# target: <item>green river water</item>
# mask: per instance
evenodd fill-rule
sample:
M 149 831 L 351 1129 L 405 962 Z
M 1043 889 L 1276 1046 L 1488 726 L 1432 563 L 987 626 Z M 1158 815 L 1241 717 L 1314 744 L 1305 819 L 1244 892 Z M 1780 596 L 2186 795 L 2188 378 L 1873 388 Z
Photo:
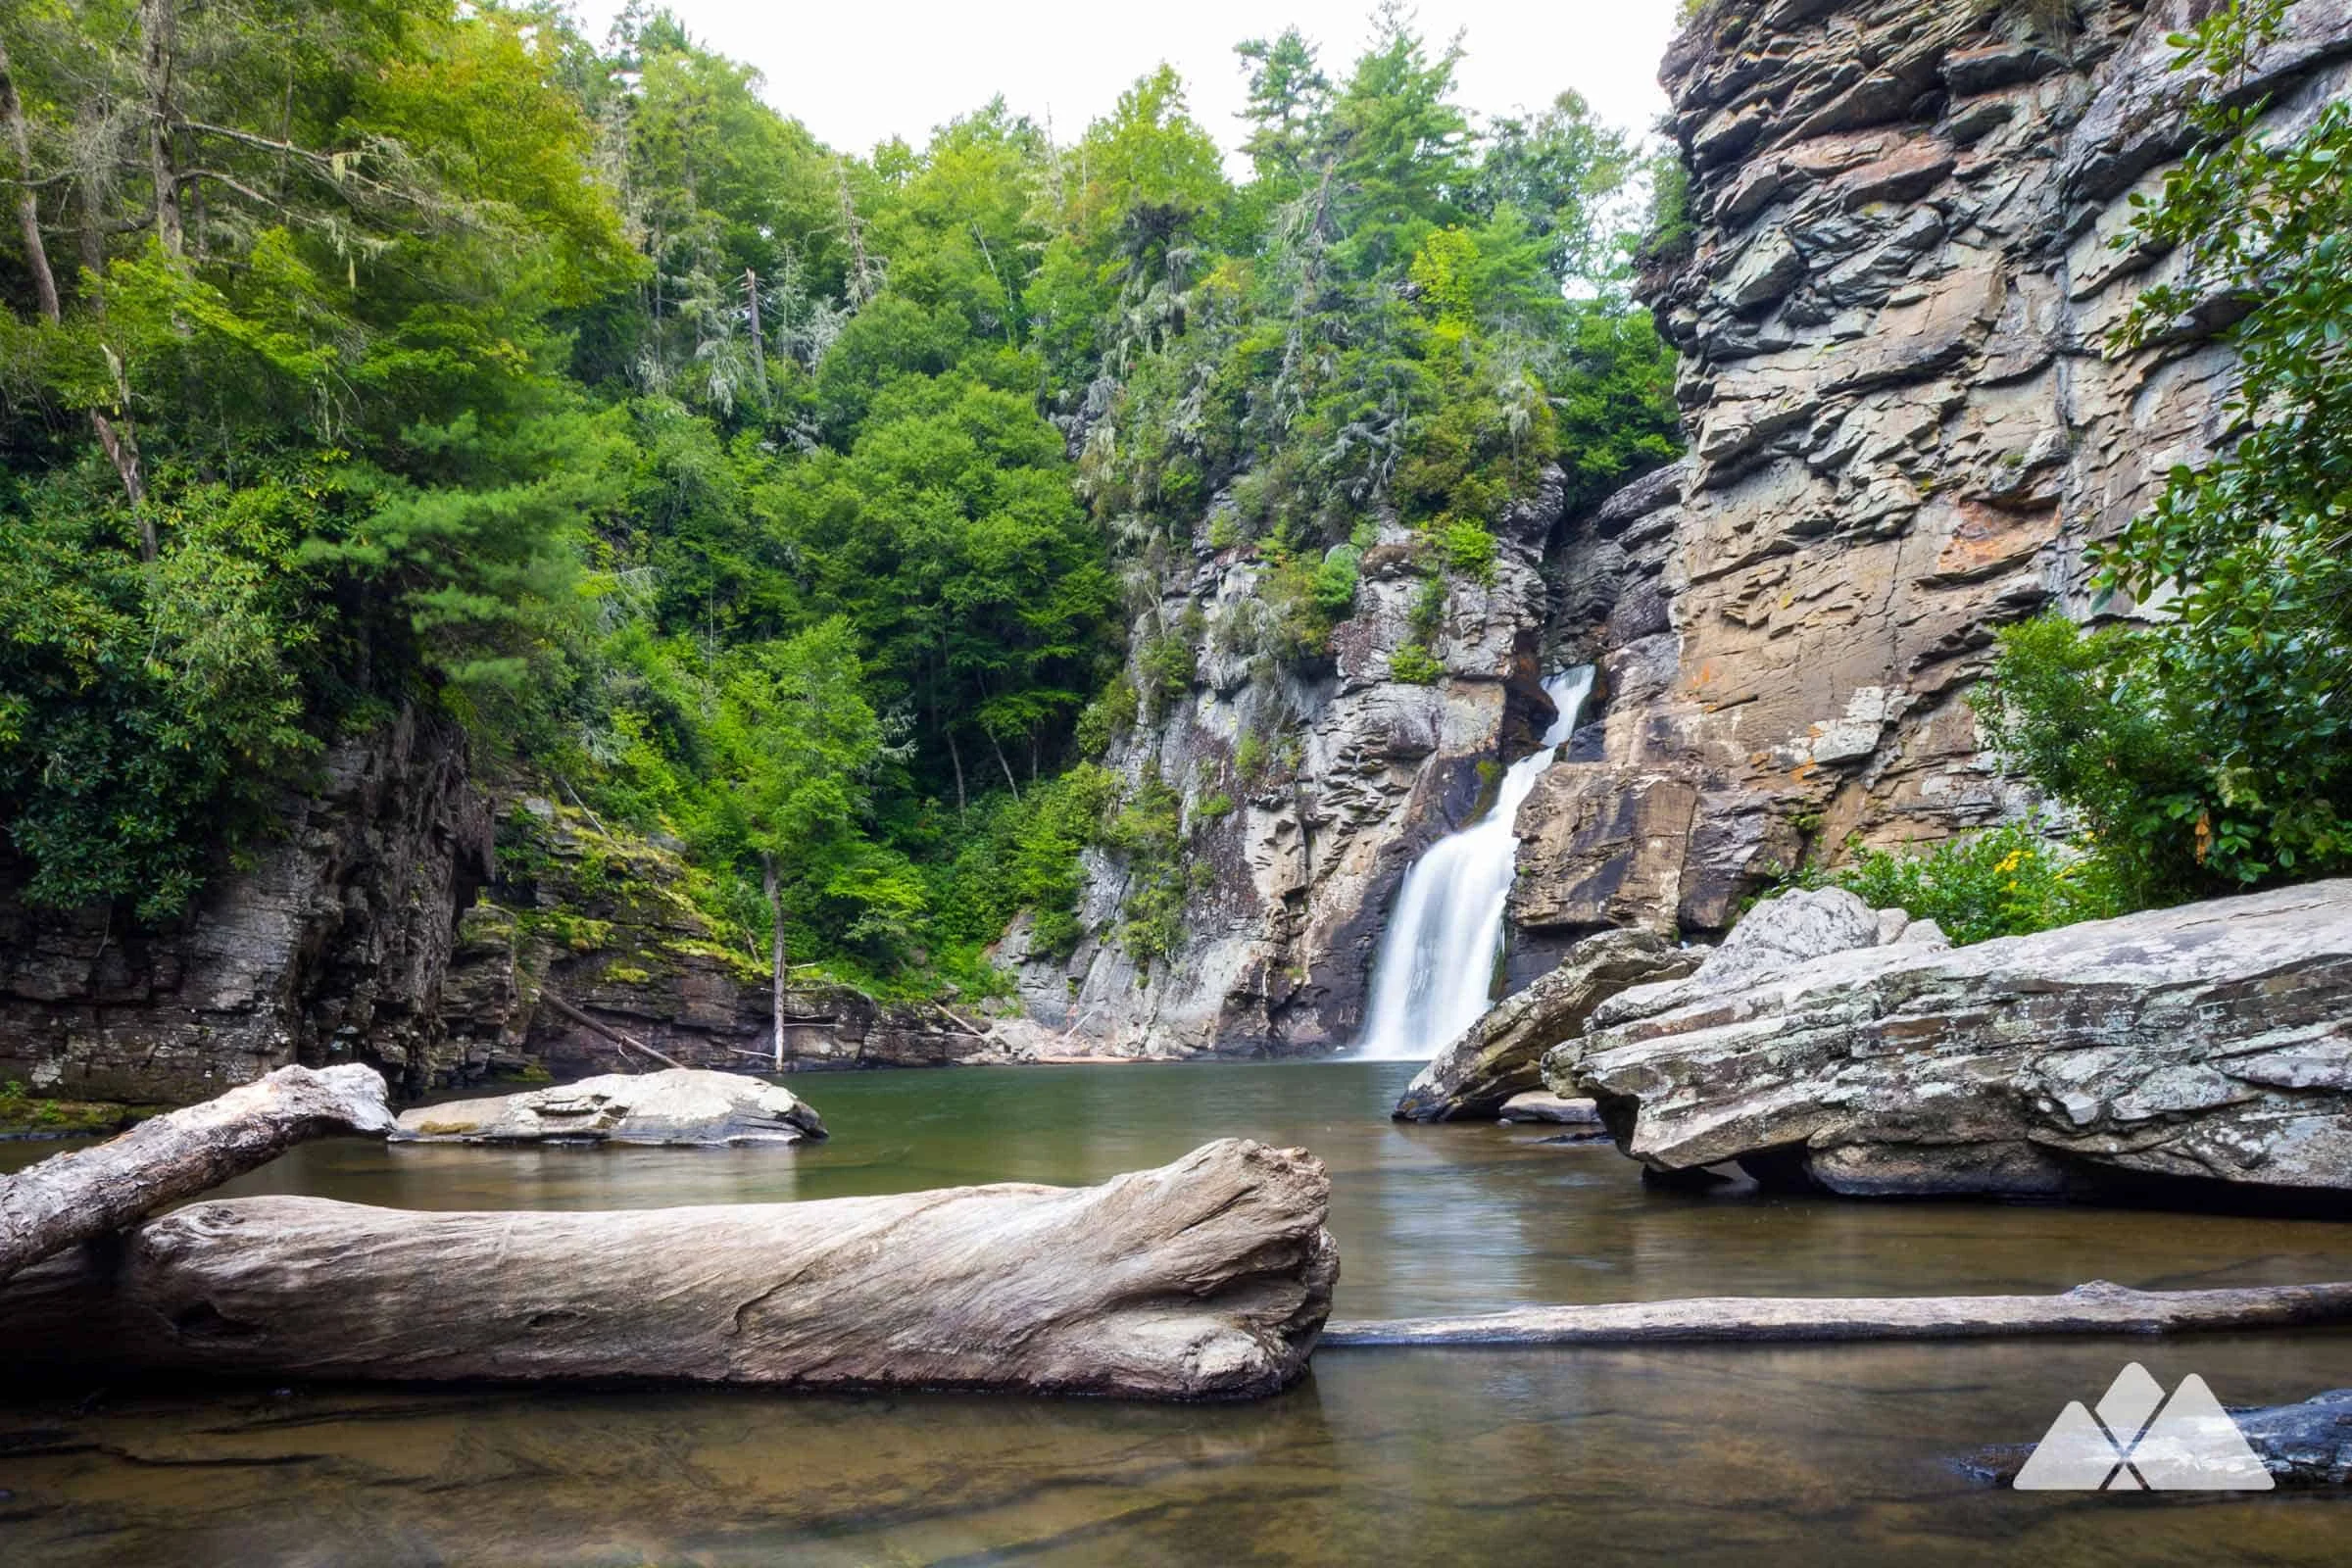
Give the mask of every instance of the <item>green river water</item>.
M 2352 1501 L 2314 1495 L 2023 1494 L 1975 1483 L 1953 1460 L 1985 1444 L 2033 1442 L 2069 1398 L 2094 1401 L 2126 1361 L 2141 1360 L 2167 1387 L 2193 1370 L 2229 1404 L 2278 1403 L 2352 1384 L 2352 1334 L 2307 1333 L 2188 1339 L 1572 1350 L 1323 1350 L 1298 1389 L 1258 1404 L 1200 1407 L 941 1396 L 782 1396 L 755 1393 L 106 1387 L 73 1398 L 0 1392 L 0 1564 L 431 1563 L 1199 1564 L 1738 1563 L 2339 1564 L 2352 1560 Z M 1469 1312 L 1528 1303 L 1751 1294 L 1917 1294 L 2058 1290 L 2090 1278 L 2174 1287 L 2352 1278 L 2352 1224 L 2028 1204 L 1897 1204 L 1649 1191 L 1611 1148 L 1550 1145 L 1542 1127 L 1398 1127 L 1385 1117 L 1410 1063 L 979 1069 L 795 1078 L 835 1133 L 829 1144 L 789 1151 L 490 1151 L 310 1145 L 226 1190 L 304 1193 L 418 1208 L 576 1208 L 801 1200 L 1011 1179 L 1075 1184 L 1164 1161 L 1216 1135 L 1307 1146 L 1331 1167 L 1343 1317 Z M 0 1145 L 0 1170 L 56 1150 Z

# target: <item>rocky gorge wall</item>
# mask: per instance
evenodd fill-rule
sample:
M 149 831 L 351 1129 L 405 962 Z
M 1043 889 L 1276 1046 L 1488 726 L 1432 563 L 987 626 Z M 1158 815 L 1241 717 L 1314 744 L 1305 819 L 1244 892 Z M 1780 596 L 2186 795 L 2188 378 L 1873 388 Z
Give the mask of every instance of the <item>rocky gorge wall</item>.
M 340 744 L 327 755 L 316 792 L 288 795 L 280 831 L 258 850 L 253 865 L 223 871 L 186 919 L 150 931 L 98 908 L 66 914 L 24 907 L 0 864 L 0 1082 L 23 1082 L 32 1097 L 153 1103 L 202 1101 L 287 1063 L 370 1062 L 407 1095 L 501 1073 L 573 1077 L 653 1067 L 656 1054 L 694 1066 L 757 1070 L 771 1061 L 771 996 L 765 957 L 726 946 L 682 891 L 686 869 L 667 849 L 605 829 L 584 811 L 523 795 L 495 817 L 457 727 L 410 713 L 376 735 Z M 846 986 L 801 985 L 787 993 L 786 1061 L 793 1068 L 938 1065 L 985 1052 L 980 1026 L 947 1006 L 887 1006 Z
M 100 908 L 64 915 L 24 908 L 0 866 L 0 1079 L 26 1082 L 35 1094 L 93 1100 L 178 1102 L 206 1099 L 280 1065 L 362 1059 L 380 1065 L 396 1083 L 429 1074 L 440 1036 L 436 1003 L 451 959 L 455 914 L 490 873 L 491 826 L 469 780 L 466 743 L 457 728 L 410 711 L 375 735 L 335 745 L 324 758 L 316 793 L 288 796 L 279 834 L 257 849 L 253 865 L 219 878 L 187 918 L 168 930 L 146 931 Z
M 1989 767 L 1967 691 L 1985 669 L 1997 627 L 2055 606 L 2079 619 L 2125 608 L 2090 601 L 2083 551 L 2149 504 L 2171 466 L 2207 458 L 2219 440 L 2232 353 L 2207 331 L 2185 331 L 2140 354 L 2110 357 L 2109 332 L 2172 262 L 2114 244 L 2188 140 L 2171 36 L 2212 10 L 2210 0 L 2089 0 L 2053 19 L 2050 7 L 1902 0 L 1774 0 L 1707 6 L 1676 42 L 1664 66 L 1698 228 L 1688 259 L 1648 284 L 1661 326 L 1679 348 L 1689 459 L 1572 524 L 1558 546 L 1550 657 L 1601 664 L 1605 718 L 1523 808 L 1514 922 L 1531 943 L 1622 924 L 1716 933 L 1752 890 L 1808 853 L 1936 839 L 2019 811 L 2027 803 Z M 2352 12 L 2335 0 L 2303 0 L 2234 90 L 2289 129 L 2352 86 Z
M 725 941 L 686 893 L 687 868 L 670 849 L 610 828 L 585 810 L 528 795 L 516 797 L 499 821 L 498 874 L 458 916 L 454 951 L 439 997 L 439 1074 L 468 1079 L 493 1072 L 539 1068 L 563 1080 L 606 1072 L 644 1070 L 663 1058 L 691 1067 L 761 1072 L 773 1061 L 772 1000 L 767 954 Z M 980 1026 L 944 1004 L 886 1005 L 847 986 L 801 984 L 785 995 L 784 1059 L 792 1070 L 944 1065 L 985 1052 Z
M 1541 677 L 1574 663 L 1597 665 L 1596 707 L 1520 810 L 1508 981 L 1529 982 L 1581 935 L 1618 926 L 1701 938 L 1724 931 L 1747 895 L 1809 853 L 1934 839 L 2020 812 L 2030 804 L 1989 765 L 1968 698 L 2002 625 L 2054 606 L 2080 617 L 2123 610 L 2091 602 L 2083 551 L 2145 506 L 2169 468 L 2214 450 L 2231 357 L 2207 331 L 2110 359 L 2107 334 L 2169 261 L 2113 247 L 2187 134 L 2168 38 L 2207 0 L 2086 0 L 2068 13 L 1976 0 L 1728 0 L 1702 9 L 1664 62 L 1696 221 L 1689 251 L 1643 285 L 1676 348 L 1690 457 L 1573 516 L 1558 478 L 1497 519 L 1492 580 L 1458 579 L 1429 646 L 1443 671 L 1428 685 L 1394 678 L 1390 657 L 1411 642 L 1429 540 L 1376 517 L 1356 601 L 1322 665 L 1273 661 L 1266 565 L 1223 538 L 1213 504 L 1137 609 L 1130 674 L 1150 688 L 1149 653 L 1176 639 L 1192 671 L 1104 759 L 1133 791 L 1157 778 L 1181 803 L 1173 889 L 1182 906 L 1172 950 L 1146 963 L 1119 937 L 1142 868 L 1090 850 L 1080 945 L 1045 954 L 1023 920 L 997 950 L 1017 980 L 1017 1016 L 878 1004 L 843 988 L 796 988 L 787 1001 L 790 1063 L 845 1067 L 1066 1055 L 1310 1054 L 1344 1048 L 1359 1027 L 1379 926 L 1413 858 L 1485 808 L 1498 764 L 1528 751 L 1553 716 Z M 757 1066 L 769 1047 L 764 956 L 722 944 L 692 905 L 675 856 L 513 788 L 495 861 L 491 819 L 455 731 L 413 716 L 330 755 L 318 798 L 288 803 L 287 829 L 172 931 L 145 934 L 19 907 L 0 864 L 0 1078 L 80 1098 L 196 1099 L 290 1060 L 377 1059 L 411 1089 L 506 1067 L 604 1072 L 637 1059 L 620 1035 L 696 1066 Z M 2287 126 L 2352 86 L 2352 8 L 2304 0 L 2238 88 Z
M 1181 796 L 1186 899 L 1180 947 L 1155 964 L 1142 964 L 1116 937 L 1132 869 L 1093 851 L 1081 917 L 1090 935 L 1066 959 L 1034 954 L 1025 922 L 1010 933 L 999 956 L 1018 972 L 1021 1014 L 997 1026 L 1013 1050 L 1037 1055 L 1313 1054 L 1346 1045 L 1359 1022 L 1367 972 L 1387 901 L 1420 850 L 1472 817 L 1492 791 L 1493 760 L 1511 745 L 1525 751 L 1553 715 L 1535 659 L 1544 621 L 1543 552 L 1562 514 L 1557 475 L 1498 519 L 1492 581 L 1458 580 L 1430 647 L 1445 673 L 1430 685 L 1393 679 L 1390 657 L 1413 638 L 1410 612 L 1425 579 L 1414 564 L 1427 543 L 1392 521 L 1364 556 L 1354 613 L 1335 631 L 1329 670 L 1303 674 L 1265 657 L 1265 566 L 1243 548 L 1212 545 L 1212 507 L 1185 563 L 1165 576 L 1130 638 L 1138 654 L 1164 636 L 1188 639 L 1197 675 L 1188 688 L 1115 746 L 1105 761 L 1133 788 L 1152 773 Z
M 1186 568 L 1167 577 L 1151 624 L 1200 626 L 1201 681 L 1111 759 L 1134 781 L 1151 762 L 1183 794 L 1196 862 L 1182 950 L 1152 978 L 1105 939 L 1020 971 L 1033 1050 L 1155 1054 L 1313 1052 L 1347 1043 L 1359 1020 L 1374 934 L 1411 858 L 1479 805 L 1479 765 L 1525 751 L 1539 675 L 1586 662 L 1599 665 L 1598 708 L 1521 809 L 1508 980 L 1524 985 L 1580 936 L 1618 926 L 1704 937 L 1727 929 L 1746 897 L 1808 855 L 1936 839 L 2021 813 L 2033 804 L 1990 765 L 1967 693 L 1987 667 L 1998 627 L 2054 607 L 2081 619 L 2131 608 L 2092 602 L 2083 551 L 2146 506 L 2173 466 L 2207 458 L 2219 441 L 2232 355 L 2210 331 L 2185 331 L 2139 355 L 2109 357 L 2109 332 L 2170 262 L 2113 245 L 2186 144 L 2185 90 L 2167 38 L 2202 16 L 2208 0 L 2088 0 L 2070 9 L 1977 0 L 1719 0 L 1692 19 L 1663 63 L 1696 227 L 1687 253 L 1643 282 L 1675 347 L 1690 455 L 1577 517 L 1544 496 L 1505 518 L 1494 589 L 1456 601 L 1432 688 L 1388 680 L 1387 657 L 1403 639 L 1409 589 L 1369 572 L 1332 678 L 1265 684 L 1215 653 L 1219 629 L 1250 613 L 1258 567 L 1200 539 Z M 2352 8 L 2305 0 L 2236 89 L 2288 127 L 2352 85 Z M 1288 717 L 1298 740 L 1292 765 L 1216 823 L 1196 814 L 1230 780 L 1237 737 Z M 1115 926 L 1122 870 L 1098 862 L 1085 912 L 1092 930 Z

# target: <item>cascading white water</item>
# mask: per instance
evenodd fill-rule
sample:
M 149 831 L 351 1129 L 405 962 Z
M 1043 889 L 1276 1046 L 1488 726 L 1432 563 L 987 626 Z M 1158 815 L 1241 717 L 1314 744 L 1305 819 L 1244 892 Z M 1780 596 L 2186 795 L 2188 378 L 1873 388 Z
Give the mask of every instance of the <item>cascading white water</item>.
M 1544 682 L 1558 711 L 1539 751 L 1509 766 L 1492 809 L 1479 821 L 1434 844 L 1409 870 L 1376 951 L 1368 1007 L 1356 1054 L 1372 1059 L 1426 1059 L 1488 1009 L 1508 895 L 1515 875 L 1517 810 L 1575 728 L 1593 685 L 1594 670 L 1581 665 Z

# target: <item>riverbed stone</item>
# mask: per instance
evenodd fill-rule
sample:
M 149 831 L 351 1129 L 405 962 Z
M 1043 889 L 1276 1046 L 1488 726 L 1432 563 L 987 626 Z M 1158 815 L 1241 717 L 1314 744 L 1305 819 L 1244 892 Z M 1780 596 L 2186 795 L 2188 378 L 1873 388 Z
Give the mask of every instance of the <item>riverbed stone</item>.
M 1506 1122 L 1529 1122 L 1598 1129 L 1602 1124 L 1596 1103 L 1589 1099 L 1560 1097 L 1543 1089 L 1514 1095 L 1500 1106 L 1499 1119 Z
M 1443 1049 L 1403 1092 L 1393 1113 L 1395 1119 L 1423 1122 L 1494 1118 L 1512 1097 L 1543 1089 L 1541 1059 L 1547 1049 L 1576 1035 L 1595 1007 L 1631 985 L 1691 972 L 1702 955 L 1686 952 L 1654 933 L 1629 930 L 1600 933 L 1575 946 L 1555 969 L 1488 1012 Z
M 2292 1404 L 2229 1409 L 2230 1420 L 2279 1490 L 2340 1489 L 2352 1484 L 2352 1389 L 2328 1391 Z M 2037 1445 L 2016 1444 L 1982 1449 L 1962 1460 L 1959 1468 L 1978 1481 L 2005 1486 L 2013 1484 Z
M 1594 1097 L 1620 1148 L 1658 1172 L 1683 1172 L 1736 1160 L 1760 1180 L 1863 1196 L 2066 1194 L 2182 1180 L 2239 1190 L 2260 1200 L 2352 1194 L 2352 880 L 2333 880 L 1952 949 L 1913 924 L 1893 943 L 1859 945 L 1777 968 L 1746 968 L 1737 988 L 1709 986 L 1704 967 L 1688 981 L 1624 993 L 1595 1012 L 1585 1034 L 1547 1054 L 1544 1076 L 1557 1094 Z
M 506 1096 L 418 1107 L 402 1114 L 391 1141 L 477 1144 L 600 1144 L 734 1147 L 795 1144 L 827 1136 L 818 1112 L 785 1088 L 746 1076 L 700 1069 L 667 1069 L 642 1075 L 614 1074 Z

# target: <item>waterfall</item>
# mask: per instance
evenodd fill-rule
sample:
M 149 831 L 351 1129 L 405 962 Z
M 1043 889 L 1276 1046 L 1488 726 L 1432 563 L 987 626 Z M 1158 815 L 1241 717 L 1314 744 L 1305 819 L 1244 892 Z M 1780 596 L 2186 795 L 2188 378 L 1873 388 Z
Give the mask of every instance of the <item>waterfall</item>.
M 1356 1054 L 1373 1059 L 1427 1059 L 1488 1009 L 1518 849 L 1514 828 L 1517 811 L 1576 726 L 1595 679 L 1592 666 L 1578 666 L 1544 682 L 1558 713 L 1537 752 L 1509 766 L 1492 809 L 1478 821 L 1434 844 L 1409 870 L 1379 944 L 1372 970 L 1371 994 Z

